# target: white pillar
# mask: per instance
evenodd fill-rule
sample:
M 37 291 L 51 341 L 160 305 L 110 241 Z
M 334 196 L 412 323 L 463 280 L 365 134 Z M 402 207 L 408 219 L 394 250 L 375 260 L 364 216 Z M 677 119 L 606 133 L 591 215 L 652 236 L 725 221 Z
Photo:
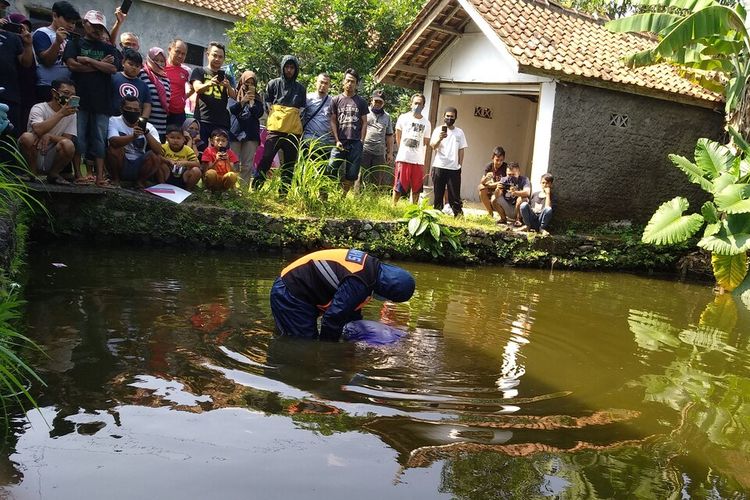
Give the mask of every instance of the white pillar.
M 531 170 L 529 175 L 533 190 L 537 190 L 541 176 L 548 171 L 552 124 L 555 101 L 555 89 L 556 83 L 554 81 L 542 83 L 541 86 L 535 131 L 534 147 Z

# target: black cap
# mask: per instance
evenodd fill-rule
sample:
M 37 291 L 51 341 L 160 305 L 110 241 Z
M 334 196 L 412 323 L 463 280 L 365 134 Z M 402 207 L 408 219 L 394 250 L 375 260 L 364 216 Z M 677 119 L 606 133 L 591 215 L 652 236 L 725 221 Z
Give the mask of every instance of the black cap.
M 371 98 L 374 99 L 378 99 L 384 101 L 385 101 L 385 96 L 383 91 L 381 90 L 376 90 L 372 93 Z

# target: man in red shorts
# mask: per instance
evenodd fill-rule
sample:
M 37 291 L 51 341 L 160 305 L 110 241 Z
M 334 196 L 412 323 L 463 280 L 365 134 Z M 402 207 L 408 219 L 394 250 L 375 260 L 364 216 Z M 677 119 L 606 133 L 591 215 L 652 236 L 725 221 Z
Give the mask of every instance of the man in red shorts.
M 411 100 L 411 111 L 400 115 L 397 121 L 395 129 L 396 140 L 399 146 L 395 164 L 395 177 L 393 197 L 394 207 L 401 196 L 407 195 L 411 192 L 411 202 L 416 204 L 423 187 L 425 153 L 431 134 L 431 126 L 428 120 L 422 114 L 425 103 L 425 97 L 421 94 L 414 94 Z

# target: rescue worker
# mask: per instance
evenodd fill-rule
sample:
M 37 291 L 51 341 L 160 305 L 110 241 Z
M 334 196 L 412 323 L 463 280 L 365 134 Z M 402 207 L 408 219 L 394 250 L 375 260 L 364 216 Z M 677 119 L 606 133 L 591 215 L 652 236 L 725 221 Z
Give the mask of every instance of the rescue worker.
M 373 293 L 381 298 L 401 303 L 410 299 L 415 289 L 415 281 L 411 274 L 402 268 L 381 262 L 378 258 L 357 249 L 331 249 L 314 252 L 298 259 L 284 268 L 272 287 L 270 297 L 271 309 L 278 329 L 282 335 L 338 341 L 345 323 L 362 319 L 361 309 L 370 299 Z M 321 326 L 318 334 L 317 319 L 322 313 Z

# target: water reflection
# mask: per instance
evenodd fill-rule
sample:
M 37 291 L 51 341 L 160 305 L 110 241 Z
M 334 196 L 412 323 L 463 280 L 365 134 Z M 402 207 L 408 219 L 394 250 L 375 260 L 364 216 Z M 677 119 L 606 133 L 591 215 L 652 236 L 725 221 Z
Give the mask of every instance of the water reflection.
M 77 247 L 44 248 L 34 251 L 27 288 L 29 334 L 48 349 L 50 357 L 37 360 L 50 387 L 38 394 L 49 430 L 37 415 L 17 433 L 18 443 L 8 456 L 18 464 L 4 476 L 10 494 L 34 492 L 72 496 L 70 477 L 97 473 L 92 492 L 106 484 L 124 486 L 120 469 L 129 478 L 150 468 L 175 479 L 189 491 L 208 478 L 199 465 L 240 461 L 263 472 L 253 476 L 253 486 L 267 498 L 286 498 L 313 490 L 337 499 L 366 482 L 372 497 L 535 498 L 544 496 L 665 498 L 675 494 L 735 496 L 748 486 L 740 473 L 748 468 L 748 318 L 725 299 L 714 301 L 706 287 L 628 276 L 489 268 L 455 269 L 406 263 L 417 279 L 417 292 L 409 304 L 369 304 L 364 315 L 407 329 L 410 334 L 392 347 L 306 342 L 274 337 L 267 293 L 283 259 L 206 252 L 198 255 L 176 251 L 124 249 L 107 251 Z M 220 473 L 213 495 L 238 498 L 244 472 L 230 466 Z M 181 495 L 149 482 L 164 499 Z M 292 480 L 287 472 L 293 462 L 305 472 Z M 67 269 L 51 268 L 52 262 L 65 261 Z M 183 260 L 196 263 L 186 271 Z M 160 262 L 144 269 L 143 262 Z

